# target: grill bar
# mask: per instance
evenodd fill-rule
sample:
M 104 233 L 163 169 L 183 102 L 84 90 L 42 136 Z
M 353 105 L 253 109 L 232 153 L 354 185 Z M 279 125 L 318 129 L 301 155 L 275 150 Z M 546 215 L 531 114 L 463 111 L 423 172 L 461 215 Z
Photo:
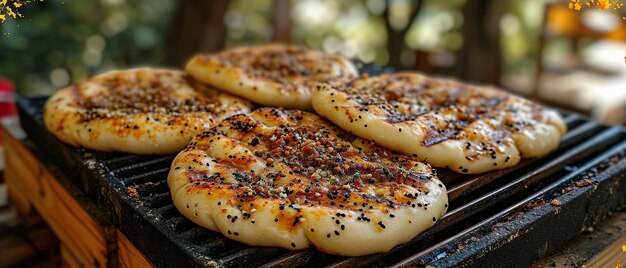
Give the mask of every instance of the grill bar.
M 156 178 L 162 178 L 164 174 L 166 177 L 169 172 L 170 167 L 163 167 L 152 171 L 148 171 L 148 172 L 135 175 L 128 177 L 128 178 L 124 183 L 128 185 L 137 185 L 151 181 L 155 179 Z
M 151 172 L 152 168 L 157 167 L 169 167 L 173 159 L 173 156 L 162 156 L 160 157 L 146 160 L 134 161 L 132 162 L 136 162 L 135 164 L 125 165 L 118 167 L 114 169 L 108 169 L 112 176 L 122 177 L 133 176 L 136 174 L 143 174 L 149 172 Z
M 585 121 L 580 115 L 576 114 L 565 114 L 563 120 L 564 118 L 564 122 L 571 128 L 577 124 L 581 123 Z
M 274 248 L 258 248 L 242 247 L 231 252 L 226 256 L 219 259 L 221 265 L 228 267 L 233 267 L 237 266 L 242 267 L 249 267 L 261 265 L 264 260 L 269 260 L 274 258 L 280 254 L 286 252 L 282 249 Z

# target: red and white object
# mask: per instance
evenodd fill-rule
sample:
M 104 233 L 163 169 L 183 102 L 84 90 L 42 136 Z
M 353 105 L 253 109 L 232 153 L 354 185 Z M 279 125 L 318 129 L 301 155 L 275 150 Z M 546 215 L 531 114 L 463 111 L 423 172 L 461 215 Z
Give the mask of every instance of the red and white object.
M 15 89 L 14 82 L 11 80 L 0 78 L 0 118 L 10 116 L 16 115 L 15 98 Z

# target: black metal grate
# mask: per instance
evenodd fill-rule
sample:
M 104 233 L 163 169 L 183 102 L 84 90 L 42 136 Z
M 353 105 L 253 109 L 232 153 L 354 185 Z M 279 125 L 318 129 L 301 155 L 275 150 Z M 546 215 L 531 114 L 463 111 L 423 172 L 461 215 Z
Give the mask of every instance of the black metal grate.
M 586 226 L 593 224 L 612 210 L 624 208 L 626 201 L 623 194 L 626 190 L 626 159 L 626 131 L 620 127 L 605 127 L 574 114 L 564 114 L 569 131 L 558 150 L 545 158 L 526 161 L 513 168 L 476 176 L 462 175 L 447 171 L 440 172 L 440 178 L 449 188 L 450 207 L 447 214 L 430 229 L 413 240 L 386 253 L 350 258 L 328 255 L 313 249 L 292 252 L 276 248 L 247 246 L 195 225 L 180 214 L 173 205 L 166 180 L 173 156 L 140 156 L 124 154 L 91 152 L 66 146 L 45 130 L 41 115 L 45 98 L 19 99 L 19 107 L 22 125 L 29 136 L 51 160 L 65 170 L 67 174 L 118 227 L 153 263 L 159 266 L 275 266 L 280 267 L 313 266 L 351 267 L 432 265 L 439 267 L 498 265 L 496 266 L 526 266 L 535 259 L 549 254 L 580 232 Z M 549 204 L 555 197 L 562 204 L 557 207 Z M 593 184 L 581 183 L 588 178 Z

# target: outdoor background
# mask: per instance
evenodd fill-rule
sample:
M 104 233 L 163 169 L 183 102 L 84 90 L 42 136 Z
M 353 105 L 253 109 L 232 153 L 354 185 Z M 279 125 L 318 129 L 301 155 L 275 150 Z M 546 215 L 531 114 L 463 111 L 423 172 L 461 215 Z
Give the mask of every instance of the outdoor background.
M 164 66 L 180 68 L 193 53 L 216 51 L 230 47 L 278 42 L 289 42 L 341 54 L 360 62 L 391 66 L 397 70 L 412 70 L 453 77 L 472 82 L 493 84 L 552 105 L 589 114 L 607 123 L 622 123 L 626 121 L 626 31 L 621 14 L 612 15 L 589 8 L 578 11 L 567 8 L 569 1 L 515 0 L 421 0 L 359 0 L 337 1 L 311 0 L 257 0 L 253 1 L 151 0 L 46 0 L 27 4 L 20 8 L 23 18 L 7 20 L 0 25 L 0 77 L 14 81 L 18 94 L 24 96 L 45 95 L 95 74 L 115 69 L 142 66 Z

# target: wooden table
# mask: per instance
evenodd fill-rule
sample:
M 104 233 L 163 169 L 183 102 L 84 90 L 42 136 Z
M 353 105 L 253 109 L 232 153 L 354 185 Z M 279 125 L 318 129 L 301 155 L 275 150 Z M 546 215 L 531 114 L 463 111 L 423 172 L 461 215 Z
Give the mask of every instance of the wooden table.
M 7 186 L 9 201 L 23 217 L 34 217 L 38 215 L 46 222 L 60 241 L 61 256 L 65 265 L 71 267 L 149 267 L 153 266 L 120 231 L 115 228 L 81 192 L 64 177 L 62 173 L 56 167 L 45 160 L 29 141 L 16 139 L 6 127 L 2 125 L 0 133 L 5 149 L 5 182 Z

